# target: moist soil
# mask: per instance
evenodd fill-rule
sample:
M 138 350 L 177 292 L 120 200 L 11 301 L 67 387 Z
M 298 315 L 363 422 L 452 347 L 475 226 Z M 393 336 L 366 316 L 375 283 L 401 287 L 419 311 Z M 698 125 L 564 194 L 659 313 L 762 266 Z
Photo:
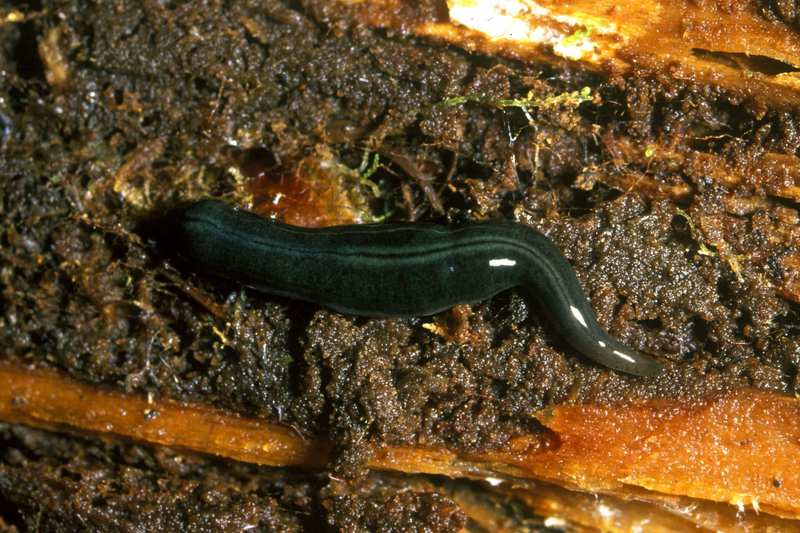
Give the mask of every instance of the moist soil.
M 19 526 L 21 530 L 52 531 L 184 531 L 192 532 L 257 530 L 282 532 L 309 531 L 406 531 L 455 532 L 463 530 L 467 518 L 453 500 L 439 492 L 453 492 L 452 482 L 408 476 L 368 475 L 348 484 L 323 474 L 257 467 L 228 461 L 220 462 L 204 457 L 122 442 L 64 436 L 0 423 L 0 510 L 0 528 Z M 480 495 L 481 486 L 471 490 Z

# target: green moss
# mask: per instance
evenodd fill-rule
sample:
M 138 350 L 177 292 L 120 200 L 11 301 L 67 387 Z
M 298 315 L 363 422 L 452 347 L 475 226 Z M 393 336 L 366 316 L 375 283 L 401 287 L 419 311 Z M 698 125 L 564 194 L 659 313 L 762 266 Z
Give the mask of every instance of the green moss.
M 476 103 L 495 107 L 500 109 L 517 108 L 527 111 L 537 109 L 563 107 L 576 107 L 584 102 L 592 100 L 592 92 L 590 87 L 584 87 L 580 90 L 561 93 L 542 98 L 533 96 L 532 91 L 524 98 L 503 99 L 489 98 L 479 95 L 470 95 L 458 96 L 446 99 L 439 103 L 438 107 L 451 107 L 471 103 Z

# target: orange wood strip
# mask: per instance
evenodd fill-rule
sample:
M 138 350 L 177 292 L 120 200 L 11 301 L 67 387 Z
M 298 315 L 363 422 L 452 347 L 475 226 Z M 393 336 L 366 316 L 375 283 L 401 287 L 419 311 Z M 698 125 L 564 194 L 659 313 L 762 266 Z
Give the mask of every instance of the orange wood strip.
M 790 518 L 800 518 L 800 470 L 796 465 L 800 452 L 800 400 L 763 391 L 745 390 L 709 399 L 683 402 L 676 400 L 612 407 L 578 405 L 557 407 L 537 416 L 550 431 L 517 438 L 507 450 L 477 454 L 459 454 L 446 450 L 388 446 L 377 451 L 370 464 L 372 468 L 453 476 L 507 475 L 547 480 L 568 487 L 651 500 L 677 495 L 731 503 Z M 80 383 L 49 370 L 30 369 L 8 363 L 0 364 L 0 420 L 55 430 L 68 430 L 117 435 L 155 444 L 182 448 L 257 464 L 280 466 L 322 467 L 328 459 L 328 443 L 306 440 L 287 426 L 235 415 L 207 406 L 160 399 L 156 401 Z

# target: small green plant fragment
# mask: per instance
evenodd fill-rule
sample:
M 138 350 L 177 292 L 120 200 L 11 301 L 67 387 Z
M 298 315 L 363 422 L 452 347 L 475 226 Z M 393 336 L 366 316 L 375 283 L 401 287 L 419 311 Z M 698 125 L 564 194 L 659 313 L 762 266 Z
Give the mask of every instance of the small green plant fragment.
M 381 223 L 385 221 L 391 217 L 395 210 L 386 208 L 388 209 L 382 214 L 373 216 L 369 219 L 373 223 Z
M 355 173 L 359 181 L 359 184 L 368 188 L 373 196 L 377 198 L 381 196 L 380 186 L 371 179 L 374 174 L 384 165 L 381 163 L 379 154 L 368 151 L 364 151 L 361 163 Z M 392 209 L 387 207 L 384 213 L 377 215 L 368 215 L 367 218 L 369 223 L 380 223 L 390 218 L 393 213 Z
M 533 91 L 529 91 L 525 98 L 504 99 L 490 98 L 478 95 L 467 95 L 448 98 L 439 103 L 438 107 L 451 107 L 471 103 L 476 103 L 488 105 L 501 109 L 512 108 L 518 108 L 526 112 L 535 109 L 551 109 L 559 107 L 576 107 L 584 102 L 592 100 L 591 87 L 584 87 L 580 90 L 567 92 L 542 98 L 534 96 Z
M 693 239 L 698 242 L 698 254 L 712 257 L 716 256 L 716 253 L 708 248 L 699 236 L 696 228 L 690 215 L 680 208 L 676 208 L 676 212 L 687 221 Z
M 698 254 L 712 257 L 719 255 L 729 266 L 739 282 L 743 282 L 742 269 L 739 259 L 744 257 L 743 256 L 726 252 L 727 245 L 723 246 L 717 245 L 718 253 L 710 250 L 698 236 L 695 227 L 691 218 L 687 213 L 679 208 L 677 208 L 677 213 L 681 216 L 686 219 L 689 225 L 692 236 L 698 243 Z
M 369 188 L 374 196 L 376 197 L 380 196 L 380 186 L 370 179 L 373 174 L 382 166 L 379 154 L 375 153 L 373 155 L 371 164 L 369 163 L 369 156 L 370 152 L 365 151 L 363 155 L 361 163 L 358 170 L 359 183 Z
M 561 46 L 570 46 L 575 45 L 589 37 L 589 33 L 590 33 L 588 29 L 581 29 L 574 32 L 568 36 L 564 38 L 561 42 Z

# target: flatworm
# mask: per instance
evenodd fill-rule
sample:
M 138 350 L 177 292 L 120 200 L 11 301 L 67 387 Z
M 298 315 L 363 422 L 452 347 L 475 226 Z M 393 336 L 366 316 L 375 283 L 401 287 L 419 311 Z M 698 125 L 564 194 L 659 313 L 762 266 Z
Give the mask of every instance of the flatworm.
M 316 229 L 293 227 L 234 208 L 218 200 L 203 200 L 179 211 L 171 239 L 180 255 L 198 270 L 221 276 L 265 292 L 316 303 L 343 313 L 378 317 L 431 315 L 459 304 L 479 302 L 514 286 L 536 301 L 562 339 L 575 350 L 599 364 L 631 374 L 650 377 L 663 369 L 658 362 L 614 340 L 601 328 L 569 262 L 547 237 L 527 226 L 507 221 L 475 222 L 456 227 L 411 223 L 339 226 Z

